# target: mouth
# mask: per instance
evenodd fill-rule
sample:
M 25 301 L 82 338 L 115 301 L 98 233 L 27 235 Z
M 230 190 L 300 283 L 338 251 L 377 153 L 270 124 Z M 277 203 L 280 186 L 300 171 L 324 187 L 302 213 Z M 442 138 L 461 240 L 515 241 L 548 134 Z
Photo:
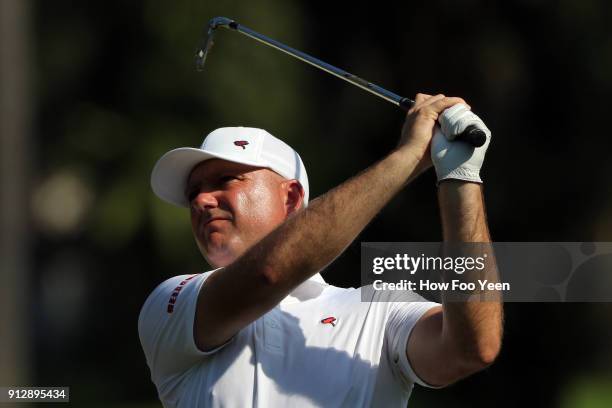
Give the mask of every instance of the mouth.
M 210 234 L 216 232 L 220 232 L 226 229 L 224 222 L 232 222 L 233 217 L 229 214 L 200 213 L 197 219 L 193 216 L 192 221 L 198 222 L 193 226 L 197 229 L 194 230 L 200 238 L 205 240 L 209 238 Z
M 211 218 L 205 221 L 204 226 L 208 225 L 214 222 L 221 221 L 229 221 L 229 219 L 228 218 L 218 217 L 211 217 Z
M 223 223 L 224 222 L 231 222 L 231 219 L 227 217 L 222 217 L 216 216 L 205 220 L 201 225 L 202 230 L 207 230 L 209 233 L 211 230 L 216 230 L 218 225 L 220 227 Z

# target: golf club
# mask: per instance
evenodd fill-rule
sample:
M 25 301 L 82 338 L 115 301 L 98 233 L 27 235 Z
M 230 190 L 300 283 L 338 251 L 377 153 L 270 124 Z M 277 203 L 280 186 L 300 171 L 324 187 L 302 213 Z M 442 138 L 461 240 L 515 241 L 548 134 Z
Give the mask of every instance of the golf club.
M 206 36 L 201 46 L 196 53 L 196 67 L 200 72 L 203 68 L 208 53 L 214 44 L 213 39 L 215 31 L 218 27 L 222 27 L 234 30 L 271 47 L 281 51 L 311 65 L 348 82 L 385 100 L 394 104 L 407 111 L 413 106 L 414 101 L 410 99 L 396 94 L 341 69 L 326 63 L 318 59 L 261 34 L 239 24 L 233 20 L 225 17 L 215 17 L 210 20 L 206 32 Z M 476 147 L 482 146 L 486 141 L 486 136 L 484 132 L 473 125 L 466 128 L 461 134 L 456 136 L 454 140 L 460 140 L 468 143 Z

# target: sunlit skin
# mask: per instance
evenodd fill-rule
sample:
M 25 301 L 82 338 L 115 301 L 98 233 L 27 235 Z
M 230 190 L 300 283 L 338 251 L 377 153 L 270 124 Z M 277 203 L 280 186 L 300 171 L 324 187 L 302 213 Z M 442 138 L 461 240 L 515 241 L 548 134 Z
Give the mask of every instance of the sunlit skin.
M 285 220 L 290 215 L 303 206 L 303 191 L 300 184 L 295 180 L 288 180 L 269 169 L 250 166 L 218 159 L 212 159 L 200 163 L 194 167 L 188 179 L 186 194 L 190 203 L 190 211 L 192 230 L 199 249 L 207 261 L 214 267 L 222 267 L 228 265 Z

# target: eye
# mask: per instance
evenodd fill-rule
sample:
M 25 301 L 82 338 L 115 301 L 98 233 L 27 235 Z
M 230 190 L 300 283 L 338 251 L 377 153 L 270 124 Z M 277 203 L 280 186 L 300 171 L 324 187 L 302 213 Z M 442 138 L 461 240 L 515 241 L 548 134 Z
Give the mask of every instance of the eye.
M 229 176 L 224 176 L 219 179 L 219 181 L 223 184 L 224 184 L 231 181 L 239 179 L 235 176 L 231 176 L 227 175 Z
M 191 203 L 197 196 L 199 192 L 198 189 L 192 189 L 191 191 L 190 189 L 187 195 L 188 202 Z

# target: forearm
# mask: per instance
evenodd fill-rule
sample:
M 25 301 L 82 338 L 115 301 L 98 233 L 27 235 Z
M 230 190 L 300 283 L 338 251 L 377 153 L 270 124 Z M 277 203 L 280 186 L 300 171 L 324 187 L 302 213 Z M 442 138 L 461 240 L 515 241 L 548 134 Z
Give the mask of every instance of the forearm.
M 484 293 L 479 293 L 461 302 L 452 301 L 446 297 L 443 298 L 443 340 L 461 356 L 465 357 L 466 369 L 477 368 L 491 363 L 499 351 L 502 332 L 502 306 L 500 301 L 480 301 Z M 456 181 L 446 181 L 439 184 L 439 198 L 444 237 L 445 242 L 490 243 L 481 185 Z M 493 280 L 497 277 L 494 255 L 489 244 L 472 247 L 466 246 L 465 251 L 469 252 L 477 248 L 479 252 L 485 251 L 487 258 L 485 269 L 480 276 Z M 491 299 L 491 294 L 486 293 L 487 299 Z M 462 280 L 468 279 L 467 274 Z

